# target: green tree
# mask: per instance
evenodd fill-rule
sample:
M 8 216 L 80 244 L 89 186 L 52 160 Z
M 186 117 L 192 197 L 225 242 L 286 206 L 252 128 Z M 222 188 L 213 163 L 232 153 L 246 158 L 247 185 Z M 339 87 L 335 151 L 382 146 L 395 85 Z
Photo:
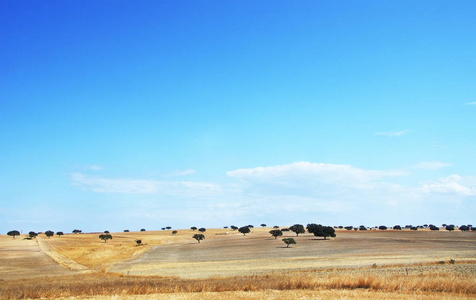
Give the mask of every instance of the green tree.
M 59 231 L 55 234 L 58 236 L 61 236 L 65 234 L 61 231 Z
M 142 232 L 145 232 L 147 230 L 143 228 L 139 230 Z
M 172 232 L 173 235 L 177 234 L 177 231 L 175 230 L 173 231 Z
M 105 241 L 106 244 L 107 240 L 113 239 L 111 238 L 113 237 L 109 234 L 103 234 L 99 235 L 99 237 L 100 239 Z
M 294 244 L 296 244 L 296 241 L 292 238 L 284 238 L 282 239 L 287 246 L 288 249 L 289 245 Z
M 276 240 L 278 236 L 282 236 L 282 231 L 278 229 L 274 229 L 274 230 L 269 231 L 270 234 L 275 237 Z
M 469 231 L 470 229 L 471 228 L 466 225 L 463 225 L 458 228 L 462 231 Z
M 194 231 L 197 230 L 197 227 L 194 226 L 190 228 Z
M 300 233 L 301 234 L 305 233 L 305 229 L 303 225 L 299 224 L 295 224 L 288 228 L 295 233 L 296 233 L 297 237 Z
M 243 226 L 245 227 L 241 227 L 237 230 L 244 235 L 247 235 L 245 234 L 250 232 L 250 228 L 247 226 Z
M 45 235 L 49 238 L 54 235 L 54 232 L 49 230 L 47 231 L 45 231 Z
M 193 237 L 195 239 L 199 242 L 197 243 L 200 243 L 200 241 L 205 239 L 205 235 L 201 234 L 194 234 Z
M 264 224 L 261 224 L 261 227 L 266 227 L 266 224 L 262 223 Z
M 11 230 L 13 231 L 9 231 L 7 234 L 8 236 L 12 236 L 15 240 L 15 236 L 19 236 L 20 234 L 20 232 L 16 230 Z
M 308 224 L 307 227 L 308 232 L 314 234 L 314 236 L 318 236 L 323 237 L 326 241 L 327 237 L 336 237 L 335 231 L 334 228 L 333 228 L 329 226 L 324 226 L 320 224 L 311 223 L 313 224 Z
M 29 237 L 32 238 L 34 238 L 38 236 L 38 234 L 36 232 L 32 231 L 29 232 Z
M 202 228 L 198 229 L 198 231 L 203 233 L 206 232 L 206 228 Z

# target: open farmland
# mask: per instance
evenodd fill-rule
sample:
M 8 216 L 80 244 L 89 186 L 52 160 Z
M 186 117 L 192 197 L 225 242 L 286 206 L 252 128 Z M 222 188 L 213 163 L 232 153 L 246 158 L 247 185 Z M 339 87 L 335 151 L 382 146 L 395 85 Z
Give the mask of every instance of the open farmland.
M 336 297 L 351 298 L 375 298 L 404 299 L 410 297 L 418 299 L 453 298 L 470 299 L 476 297 L 476 234 L 472 232 L 431 232 L 426 230 L 412 231 L 337 231 L 337 238 L 326 240 L 305 233 L 297 237 L 291 231 L 276 239 L 268 234 L 269 228 L 255 228 L 246 236 L 230 230 L 228 235 L 225 229 L 210 229 L 205 233 L 206 237 L 200 244 L 192 238 L 193 230 L 178 230 L 178 235 L 172 235 L 170 231 L 158 231 L 119 233 L 112 233 L 113 239 L 106 243 L 98 239 L 98 234 L 70 234 L 60 237 L 55 236 L 49 239 L 41 236 L 37 241 L 0 236 L 1 265 L 0 272 L 0 299 L 91 297 L 98 299 L 114 299 L 132 297 L 136 299 L 162 298 L 167 299 L 213 298 L 224 299 L 296 298 L 311 299 L 316 298 L 331 299 Z M 280 240 L 284 237 L 294 237 L 298 243 L 289 248 Z M 140 238 L 145 245 L 137 246 L 135 240 Z
M 270 229 L 255 228 L 252 233 L 246 236 L 232 231 L 229 235 L 216 235 L 225 231 L 216 230 L 206 236 L 206 240 L 199 244 L 193 239 L 181 239 L 174 243 L 155 247 L 138 259 L 118 264 L 112 267 L 110 271 L 134 275 L 159 275 L 176 276 L 184 278 L 204 278 L 214 276 L 252 275 L 277 271 L 337 267 L 354 267 L 390 264 L 408 264 L 437 261 L 476 259 L 476 235 L 472 233 L 456 232 L 404 231 L 366 231 L 360 232 L 338 231 L 336 239 L 325 240 L 306 234 L 296 237 L 294 233 L 288 231 L 283 237 L 294 237 L 298 244 L 287 249 L 280 238 L 275 239 L 266 232 Z

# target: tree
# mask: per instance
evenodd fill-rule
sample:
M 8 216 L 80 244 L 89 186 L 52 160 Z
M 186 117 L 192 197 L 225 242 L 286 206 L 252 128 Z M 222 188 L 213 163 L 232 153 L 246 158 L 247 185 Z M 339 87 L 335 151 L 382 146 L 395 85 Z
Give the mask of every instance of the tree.
M 130 232 L 130 231 L 126 229 L 126 230 L 123 231 L 125 232 Z
M 247 225 L 247 227 L 251 228 L 255 228 L 254 227 L 253 225 Z
M 266 227 L 266 224 L 262 223 L 264 224 L 261 224 L 262 227 Z
M 385 225 L 381 225 L 380 227 L 379 225 L 379 230 L 387 230 L 387 227 Z
M 140 229 L 141 233 L 142 232 L 146 231 L 146 229 Z
M 411 230 L 415 231 L 419 230 L 417 229 L 419 228 L 414 226 L 410 228 Z
M 160 229 L 165 230 L 167 229 L 164 227 Z
M 29 237 L 31 238 L 35 238 L 38 234 L 35 232 L 34 231 L 30 231 L 29 233 Z
M 191 227 L 192 232 L 193 231 L 197 230 L 197 227 L 193 226 L 194 227 Z
M 324 226 L 320 224 L 319 224 L 311 223 L 313 224 L 308 224 L 307 227 L 308 232 L 314 234 L 314 236 L 319 236 L 324 237 L 325 241 L 327 238 L 328 237 L 336 237 L 335 230 L 335 229 L 329 226 Z
M 169 230 L 173 228 L 171 226 L 167 226 L 166 229 Z
M 449 231 L 454 231 L 455 227 L 454 229 L 454 225 L 448 225 L 444 228 Z
M 296 224 L 292 225 L 292 226 L 288 228 L 295 233 L 296 233 L 296 237 L 297 236 L 302 233 L 305 233 L 305 230 L 303 225 L 299 224 Z
M 250 232 L 250 228 L 248 226 L 245 226 L 241 227 L 237 230 L 244 235 L 247 235 L 245 234 Z
M 274 229 L 274 230 L 269 231 L 270 234 L 275 237 L 276 240 L 278 236 L 282 236 L 282 231 L 278 229 Z
M 296 244 L 296 241 L 292 238 L 284 238 L 282 239 L 287 246 L 287 248 L 288 248 L 290 244 Z
M 72 233 L 77 234 L 82 233 L 82 230 L 76 229 L 75 228 L 72 232 Z
M 353 229 L 353 226 L 347 226 L 343 228 L 345 228 L 345 229 L 350 231 L 351 230 Z
M 275 229 L 279 229 L 279 226 L 276 225 L 272 227 Z
M 439 228 L 436 226 L 432 224 L 430 224 L 429 227 L 431 231 L 439 231 Z
M 198 231 L 204 233 L 202 232 L 206 232 L 206 228 L 201 228 L 199 229 L 198 230 Z
M 393 230 L 402 230 L 401 226 L 399 225 L 395 225 L 393 228 Z
M 458 228 L 462 231 L 469 231 L 470 229 L 471 228 L 465 225 L 463 225 Z
M 107 234 L 111 233 L 107 230 L 105 231 L 103 232 Z
M 142 240 L 138 239 L 136 241 L 137 246 L 143 245 L 142 244 Z
M 233 230 L 237 230 L 239 228 L 236 226 L 232 225 L 229 227 Z
M 177 230 L 175 230 L 173 231 L 172 232 L 173 235 L 177 234 Z
M 107 240 L 112 239 L 112 236 L 109 234 L 103 234 L 99 235 L 99 237 L 100 239 L 105 241 L 106 244 Z
M 194 234 L 193 237 L 195 239 L 199 242 L 197 243 L 200 243 L 200 241 L 205 239 L 205 236 L 202 234 Z
M 15 240 L 15 236 L 19 236 L 20 234 L 20 232 L 16 230 L 11 230 L 13 231 L 9 231 L 7 234 L 8 236 L 12 236 Z
M 61 231 L 60 231 L 56 233 L 57 236 L 61 236 L 65 234 Z
M 45 235 L 49 238 L 54 235 L 54 232 L 49 230 L 47 231 L 45 231 Z
M 367 229 L 364 225 L 360 225 L 359 230 L 362 231 L 366 231 Z

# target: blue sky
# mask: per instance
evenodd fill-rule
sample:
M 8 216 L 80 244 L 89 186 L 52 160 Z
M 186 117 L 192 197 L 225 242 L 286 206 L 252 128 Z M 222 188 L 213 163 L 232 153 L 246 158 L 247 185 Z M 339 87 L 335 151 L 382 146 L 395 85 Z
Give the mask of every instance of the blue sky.
M 12 230 L 114 231 L 198 226 L 213 227 L 251 224 L 288 225 L 313 222 L 336 225 L 474 224 L 476 212 L 476 84 L 476 3 L 472 1 L 280 1 L 0 1 L 0 233 Z

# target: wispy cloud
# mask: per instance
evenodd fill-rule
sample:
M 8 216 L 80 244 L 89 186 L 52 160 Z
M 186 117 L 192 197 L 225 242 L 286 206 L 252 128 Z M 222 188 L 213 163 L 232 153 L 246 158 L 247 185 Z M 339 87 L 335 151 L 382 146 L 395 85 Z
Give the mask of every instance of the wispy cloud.
M 432 170 L 436 170 L 444 167 L 451 166 L 451 164 L 438 161 L 429 161 L 425 162 L 422 162 L 418 164 L 413 165 L 412 167 L 416 169 Z
M 177 195 L 198 195 L 210 193 L 210 194 L 215 193 L 221 190 L 220 186 L 215 184 L 189 181 L 165 181 L 141 179 L 107 178 L 78 173 L 73 173 L 71 176 L 71 181 L 73 185 L 78 186 L 86 190 L 102 193 L 119 193 L 142 194 L 154 194 Z
M 466 103 L 466 105 L 476 105 L 476 102 L 468 102 L 470 103 Z
M 402 130 L 404 131 L 390 132 L 376 132 L 375 135 L 386 136 L 393 137 L 397 136 L 401 136 L 409 132 L 409 130 Z

